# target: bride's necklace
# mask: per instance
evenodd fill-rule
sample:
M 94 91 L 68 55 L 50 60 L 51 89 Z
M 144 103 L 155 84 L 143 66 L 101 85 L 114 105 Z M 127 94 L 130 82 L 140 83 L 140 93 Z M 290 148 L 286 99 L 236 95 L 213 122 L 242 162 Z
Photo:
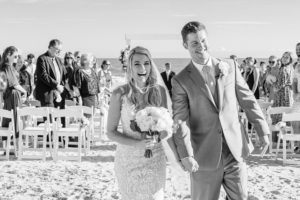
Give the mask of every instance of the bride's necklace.
M 144 94 L 148 92 L 149 88 L 148 86 L 144 87 L 140 87 L 136 85 L 136 89 L 142 94 Z

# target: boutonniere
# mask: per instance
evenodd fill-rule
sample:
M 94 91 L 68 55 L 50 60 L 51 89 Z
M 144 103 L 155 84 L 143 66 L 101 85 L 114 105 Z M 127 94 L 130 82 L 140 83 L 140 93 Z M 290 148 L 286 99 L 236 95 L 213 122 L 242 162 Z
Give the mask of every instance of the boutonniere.
M 218 72 L 216 77 L 219 78 L 221 78 L 227 76 L 229 72 L 229 70 L 228 66 L 224 65 L 221 63 L 220 63 L 218 67 Z

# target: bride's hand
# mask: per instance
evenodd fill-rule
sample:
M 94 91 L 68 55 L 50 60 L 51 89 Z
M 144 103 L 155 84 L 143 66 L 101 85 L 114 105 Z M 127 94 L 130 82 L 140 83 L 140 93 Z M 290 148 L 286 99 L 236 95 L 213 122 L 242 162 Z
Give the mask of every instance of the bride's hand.
M 167 137 L 171 134 L 166 131 L 161 131 L 160 134 L 160 139 L 162 139 L 169 138 Z

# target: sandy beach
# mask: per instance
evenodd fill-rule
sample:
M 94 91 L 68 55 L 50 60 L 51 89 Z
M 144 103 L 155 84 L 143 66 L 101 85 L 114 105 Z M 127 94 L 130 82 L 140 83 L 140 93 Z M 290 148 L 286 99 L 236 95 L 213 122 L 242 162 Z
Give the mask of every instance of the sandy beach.
M 11 161 L 0 161 L 0 200 L 43 200 L 47 199 L 72 200 L 78 199 L 89 200 L 106 200 L 121 199 L 118 190 L 118 185 L 114 175 L 114 155 L 117 144 L 110 141 L 103 141 L 97 143 L 83 159 L 82 163 L 66 161 L 62 161 L 54 162 L 50 157 L 46 162 L 40 161 L 17 161 L 16 158 L 11 157 Z M 275 199 L 282 200 L 300 200 L 300 164 L 296 165 L 287 165 L 283 166 L 281 159 L 275 160 L 274 156 L 266 155 L 263 159 L 255 153 L 249 157 L 247 162 L 248 166 L 248 187 L 250 200 L 271 200 Z M 188 173 L 176 171 L 169 166 L 167 168 L 167 181 L 165 191 L 165 200 L 190 200 L 189 180 Z M 115 76 L 114 81 L 115 86 L 123 83 L 124 78 Z M 225 194 L 223 189 L 220 196 L 220 200 L 224 200 Z

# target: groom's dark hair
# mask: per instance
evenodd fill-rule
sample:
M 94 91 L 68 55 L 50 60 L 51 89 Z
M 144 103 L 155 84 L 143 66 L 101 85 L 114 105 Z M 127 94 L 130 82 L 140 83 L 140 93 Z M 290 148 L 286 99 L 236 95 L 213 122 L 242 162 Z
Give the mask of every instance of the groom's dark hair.
M 190 33 L 197 33 L 198 31 L 205 30 L 206 32 L 206 28 L 205 25 L 199 22 L 195 21 L 190 21 L 192 22 L 189 22 L 182 28 L 181 33 L 183 41 L 184 42 L 186 42 L 187 38 L 187 35 Z

